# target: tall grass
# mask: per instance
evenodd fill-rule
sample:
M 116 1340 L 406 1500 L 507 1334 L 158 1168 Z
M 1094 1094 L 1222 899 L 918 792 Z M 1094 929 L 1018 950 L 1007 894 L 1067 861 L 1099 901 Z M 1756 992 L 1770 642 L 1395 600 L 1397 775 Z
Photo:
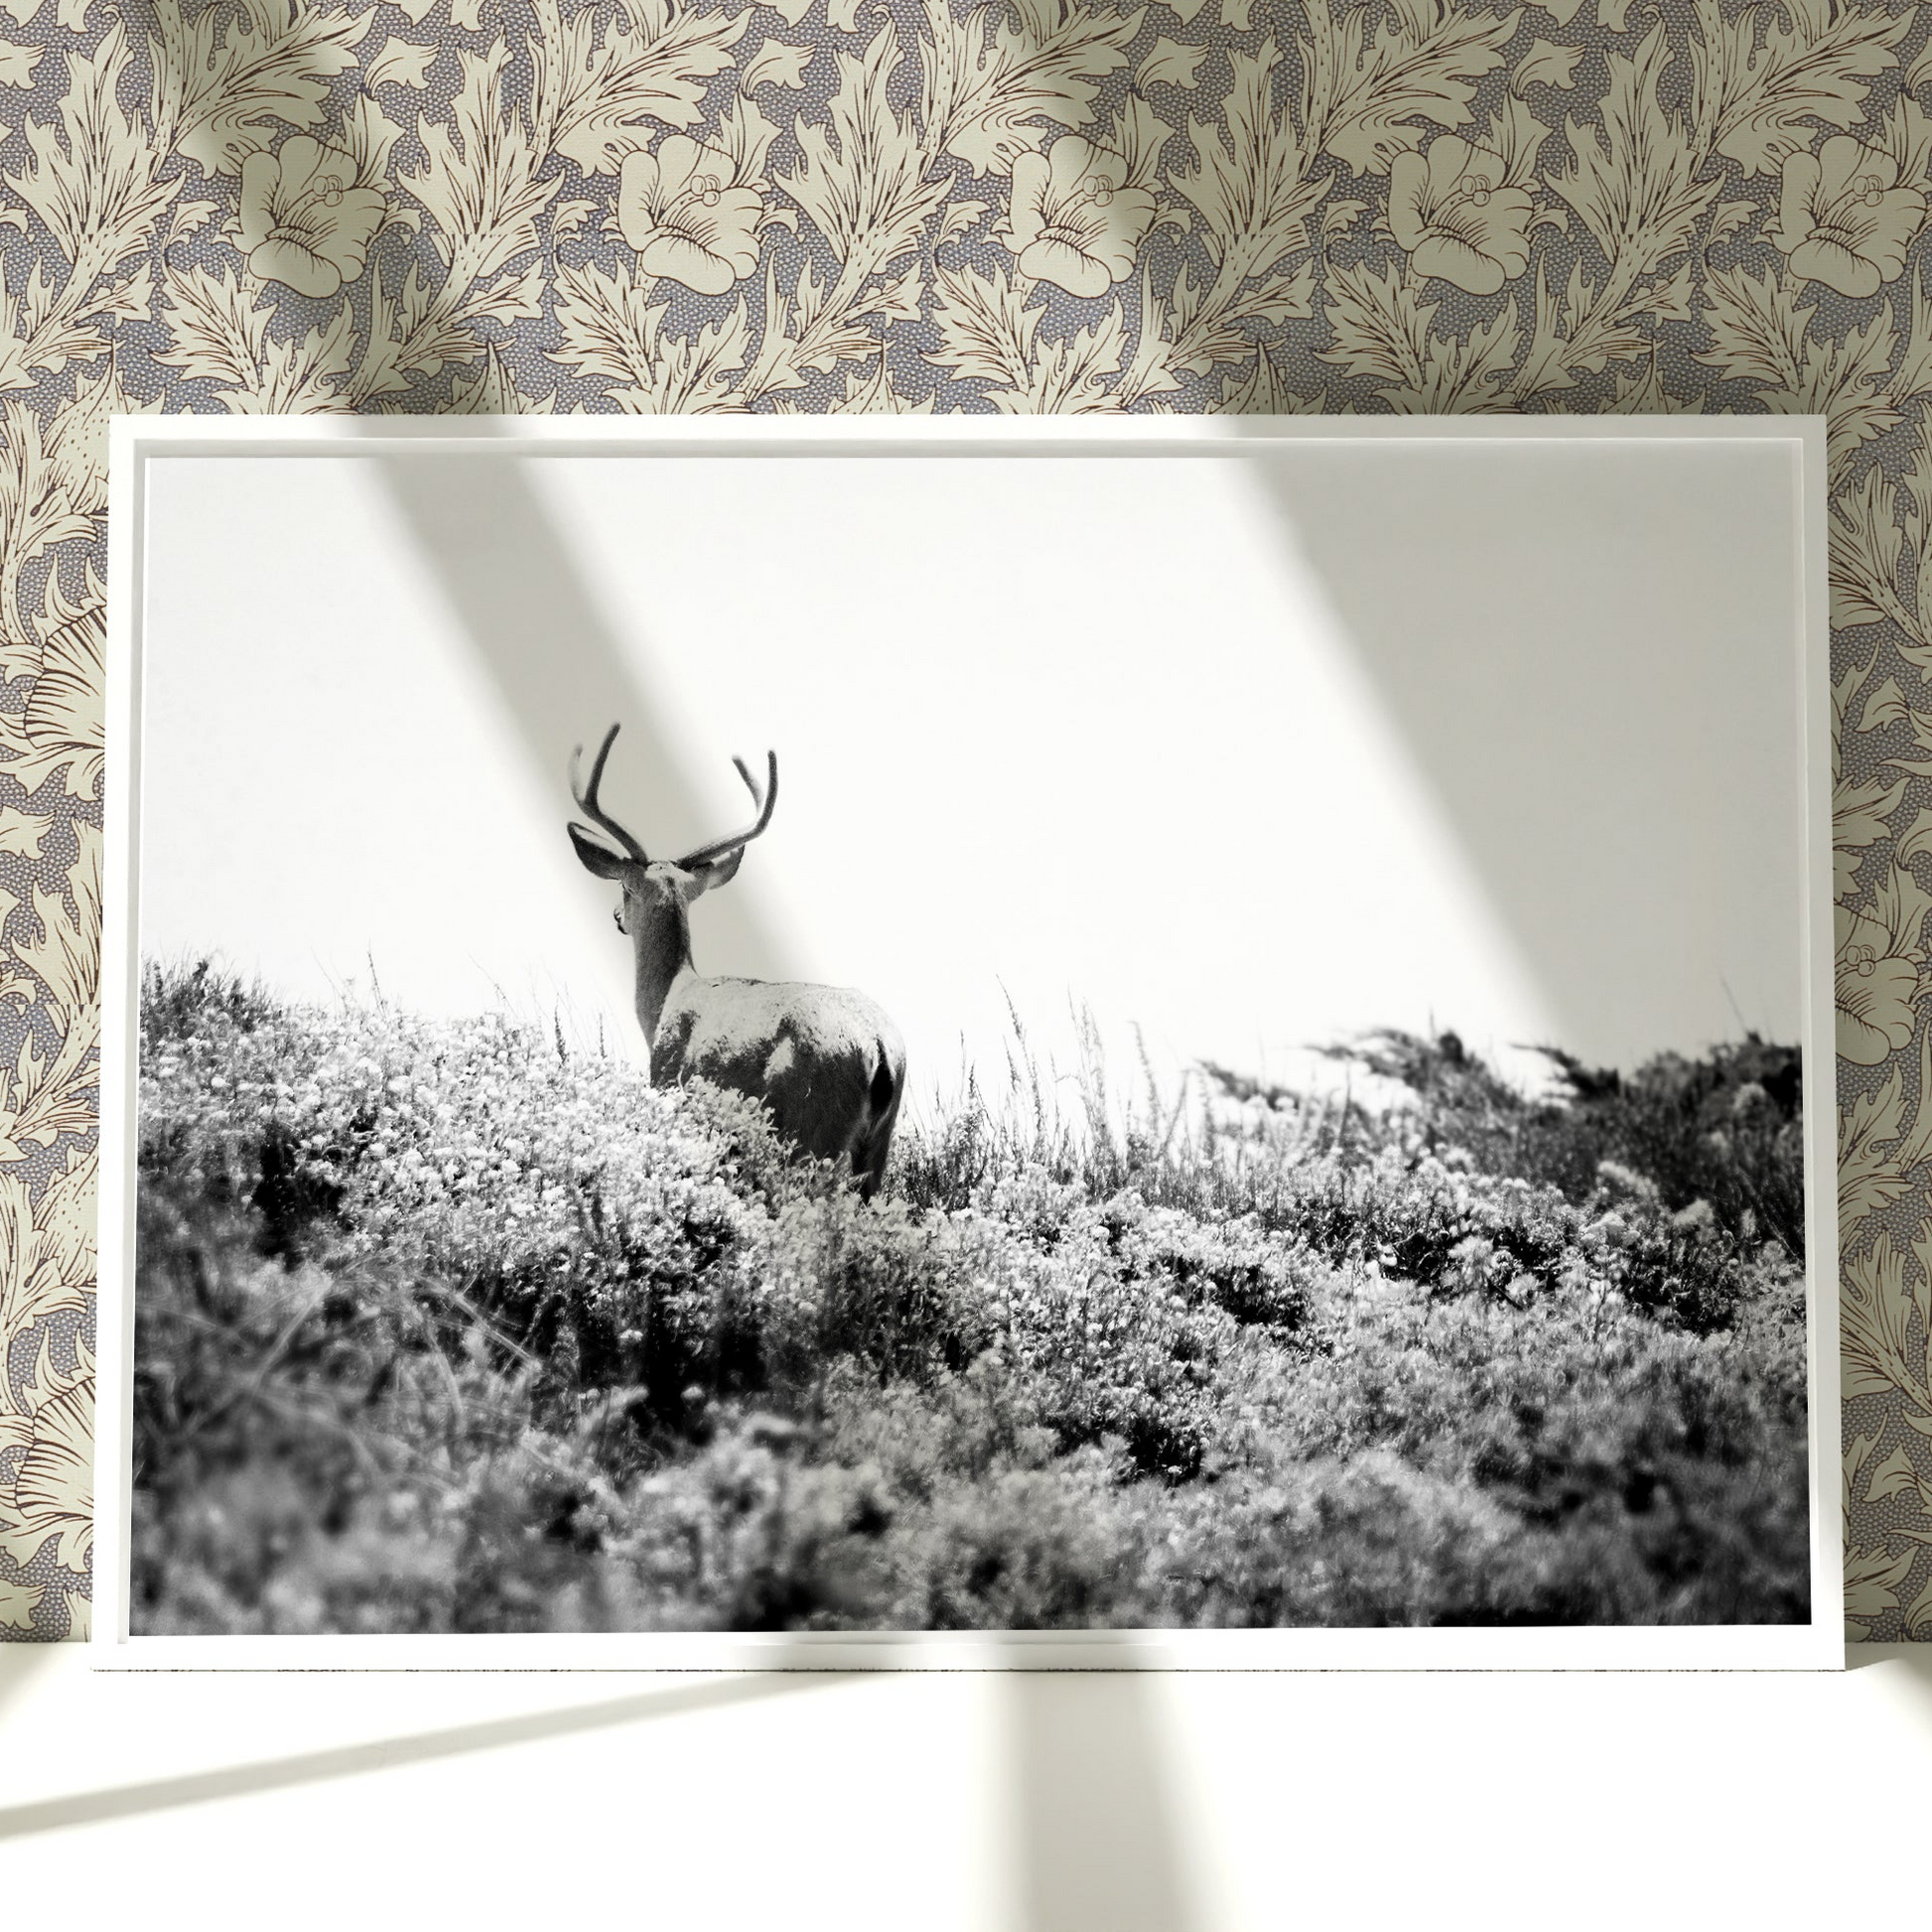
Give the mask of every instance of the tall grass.
M 285 1005 L 200 967 L 149 973 L 144 990 L 136 1401 L 135 1623 L 144 1630 L 995 1627 L 1793 1620 L 1807 1614 L 1803 1281 L 1786 1220 L 1800 1172 L 1793 1056 L 1739 1048 L 1611 1084 L 1568 1067 L 1569 1092 L 1539 1103 L 1515 1094 L 1447 1039 L 1360 1043 L 1413 1097 L 1387 1114 L 1306 1101 L 1209 1069 L 1170 1095 L 1141 1067 L 1122 1095 L 1093 1049 L 1067 1106 L 1018 1035 L 1003 1076 L 902 1137 L 876 1202 L 787 1153 L 755 1105 L 705 1087 L 655 1092 L 634 1069 L 509 1018 L 437 1026 L 390 1009 Z

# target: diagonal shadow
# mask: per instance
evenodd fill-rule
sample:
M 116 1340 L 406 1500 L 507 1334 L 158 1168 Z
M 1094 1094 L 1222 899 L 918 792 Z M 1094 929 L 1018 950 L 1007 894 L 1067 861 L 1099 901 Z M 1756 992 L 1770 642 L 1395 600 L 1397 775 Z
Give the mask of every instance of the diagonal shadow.
M 1802 827 L 1791 782 L 1797 766 L 1799 684 L 1788 684 L 1731 677 L 1727 709 L 1748 702 L 1759 721 L 1790 705 L 1790 759 L 1781 769 L 1711 760 L 1707 710 L 1727 705 L 1683 648 L 1705 618 L 1696 601 L 1716 594 L 1709 585 L 1686 586 L 1672 623 L 1628 627 L 1613 661 L 1564 651 L 1564 613 L 1612 601 L 1642 557 L 1618 552 L 1629 501 L 1608 472 L 1561 479 L 1573 499 L 1600 489 L 1601 544 L 1554 590 L 1538 523 L 1554 480 L 1546 463 L 1484 471 L 1485 528 L 1481 544 L 1468 544 L 1453 513 L 1433 533 L 1416 521 L 1413 547 L 1392 556 L 1372 444 L 1356 465 L 1324 469 L 1318 485 L 1294 463 L 1256 463 L 1256 482 L 1280 519 L 1282 542 L 1321 586 L 1363 675 L 1532 978 L 1583 1057 L 1628 1066 L 1669 1044 L 1702 1051 L 1711 1041 L 1650 1039 L 1648 1026 L 1674 1007 L 1648 1008 L 1630 939 L 1632 906 L 1700 902 L 1696 880 L 1739 850 L 1737 829 L 1788 820 L 1791 885 L 1798 890 Z M 1631 744 L 1725 784 L 1728 796 L 1709 802 L 1710 852 L 1670 821 L 1668 797 L 1630 782 Z M 1555 598 L 1546 625 L 1487 622 L 1497 582 L 1530 585 Z M 1800 1020 L 1795 993 L 1790 1014 L 1760 1012 L 1748 995 L 1737 1025 L 1783 1038 Z M 1445 503 L 1455 496 L 1453 449 L 1424 445 L 1422 459 L 1441 471 L 1434 487 Z M 1723 471 L 1708 467 L 1678 483 L 1686 501 L 1724 486 Z M 1270 435 L 1273 418 L 1222 417 L 1232 437 Z M 1440 623 L 1416 624 L 1417 584 L 1426 584 Z M 1570 813 L 1547 811 L 1539 801 L 1561 795 L 1577 802 Z M 1723 1012 L 1724 989 L 1699 988 L 1704 1003 Z M 1449 647 L 1479 624 L 1480 649 Z M 1792 902 L 1789 952 L 1796 963 L 1798 903 Z M 1499 717 L 1521 726 L 1498 746 Z M 1762 853 L 1755 829 L 1741 849 Z
M 1020 1854 L 1020 1924 L 1026 1932 L 1190 1932 L 1201 1922 L 1185 1880 L 1159 1726 L 1148 1673 L 1133 1670 L 1091 1673 L 1035 1670 L 1010 1670 L 1004 1696 L 1014 1774 L 1010 1802 Z
M 545 777 L 562 772 L 570 748 L 607 717 L 624 719 L 630 763 L 613 776 L 618 815 L 643 826 L 693 817 L 690 791 L 644 694 L 518 460 L 408 455 L 381 464 L 387 489 L 500 688 L 530 758 Z M 1004 1681 L 1026 1932 L 1079 1932 L 1104 1924 L 1116 1932 L 1188 1932 L 1172 1815 L 1161 1773 L 1148 1688 L 1137 1673 L 1041 1673 L 1017 1656 Z M 738 971 L 776 972 L 781 944 L 759 929 L 748 900 L 718 894 L 713 938 Z
M 851 1674 L 794 1667 L 633 1695 L 567 1710 L 542 1712 L 396 1738 L 387 1738 L 48 1800 L 0 1809 L 0 1840 L 150 1813 L 605 1729 L 828 1687 L 828 1677 L 851 1683 Z
M 380 477 L 422 559 L 500 693 L 503 708 L 537 777 L 558 803 L 558 866 L 575 867 L 562 827 L 571 810 L 565 775 L 574 747 L 594 743 L 613 719 L 624 727 L 605 787 L 605 802 L 652 848 L 672 840 L 665 827 L 703 829 L 686 762 L 664 732 L 660 711 L 636 676 L 616 629 L 582 575 L 545 502 L 529 483 L 524 456 L 454 456 L 425 453 L 377 459 Z M 704 969 L 782 978 L 785 949 L 758 916 L 756 895 L 742 889 L 707 895 L 702 908 Z

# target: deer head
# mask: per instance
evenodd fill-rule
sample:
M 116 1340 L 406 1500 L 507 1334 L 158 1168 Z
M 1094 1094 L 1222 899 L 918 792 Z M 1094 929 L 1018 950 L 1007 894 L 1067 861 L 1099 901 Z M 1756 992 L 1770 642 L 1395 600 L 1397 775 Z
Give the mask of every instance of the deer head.
M 574 748 L 571 764 L 571 791 L 578 808 L 613 844 L 607 845 L 584 826 L 571 822 L 567 828 L 581 863 L 596 876 L 621 885 L 625 903 L 618 915 L 621 929 L 631 930 L 625 912 L 633 900 L 678 899 L 685 903 L 734 878 L 747 845 L 766 830 L 776 802 L 777 774 L 775 752 L 767 753 L 767 779 L 761 786 L 741 758 L 733 760 L 757 807 L 757 815 L 750 825 L 671 860 L 651 860 L 636 837 L 601 807 L 598 797 L 599 787 L 620 727 L 615 723 L 606 735 L 593 761 L 587 783 L 579 776 L 583 747 Z
M 753 799 L 758 815 L 745 828 L 702 845 L 677 858 L 652 860 L 638 840 L 600 805 L 598 791 L 620 727 L 615 723 L 605 736 L 592 762 L 587 782 L 580 775 L 583 747 L 574 749 L 569 775 L 573 800 L 597 831 L 572 821 L 567 828 L 579 860 L 595 877 L 619 884 L 622 897 L 614 914 L 619 928 L 631 939 L 637 959 L 639 1012 L 648 1033 L 654 1031 L 655 1012 L 645 1019 L 646 1009 L 661 1006 L 661 990 L 689 960 L 688 905 L 704 893 L 731 882 L 741 864 L 746 846 L 767 829 L 775 803 L 778 779 L 775 753 L 767 753 L 767 776 L 762 786 L 742 759 L 733 760 Z

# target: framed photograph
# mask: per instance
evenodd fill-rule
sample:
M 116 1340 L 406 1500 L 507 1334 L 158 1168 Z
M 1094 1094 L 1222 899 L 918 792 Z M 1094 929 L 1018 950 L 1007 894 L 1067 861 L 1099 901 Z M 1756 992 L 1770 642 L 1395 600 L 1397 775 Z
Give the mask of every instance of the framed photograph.
M 1824 431 L 1822 419 L 139 419 L 114 422 L 102 1098 L 99 1662 L 124 1667 L 1834 1667 L 1841 1651 Z

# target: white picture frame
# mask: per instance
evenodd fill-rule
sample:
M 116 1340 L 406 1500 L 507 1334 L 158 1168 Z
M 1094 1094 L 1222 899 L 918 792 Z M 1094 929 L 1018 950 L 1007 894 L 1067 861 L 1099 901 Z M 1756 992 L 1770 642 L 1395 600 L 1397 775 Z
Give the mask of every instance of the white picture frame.
M 1835 1200 L 1830 708 L 1824 419 L 1811 417 L 1634 418 L 744 418 L 287 419 L 172 416 L 116 418 L 112 425 L 103 1001 L 95 1665 L 111 1669 L 1821 1669 L 1842 1667 L 1837 1254 Z M 445 468 L 554 462 L 739 465 L 747 478 L 803 460 L 879 480 L 897 464 L 1048 464 L 1068 491 L 1083 465 L 1239 465 L 1322 449 L 1416 453 L 1452 486 L 1458 458 L 1556 445 L 1607 463 L 1619 453 L 1674 451 L 1708 464 L 1735 451 L 1776 464 L 1789 491 L 1788 612 L 1801 739 L 1792 746 L 1804 822 L 1803 1033 L 1806 1151 L 1812 1621 L 1790 1625 L 1479 1629 L 1060 1630 L 989 1634 L 847 1632 L 469 1636 L 129 1636 L 135 1162 L 144 797 L 157 756 L 143 739 L 157 495 L 189 467 L 213 461 L 259 465 L 265 493 L 276 487 L 270 466 L 335 461 Z M 799 505 L 800 516 L 834 513 L 823 500 Z M 1000 560 L 982 558 L 980 587 Z

